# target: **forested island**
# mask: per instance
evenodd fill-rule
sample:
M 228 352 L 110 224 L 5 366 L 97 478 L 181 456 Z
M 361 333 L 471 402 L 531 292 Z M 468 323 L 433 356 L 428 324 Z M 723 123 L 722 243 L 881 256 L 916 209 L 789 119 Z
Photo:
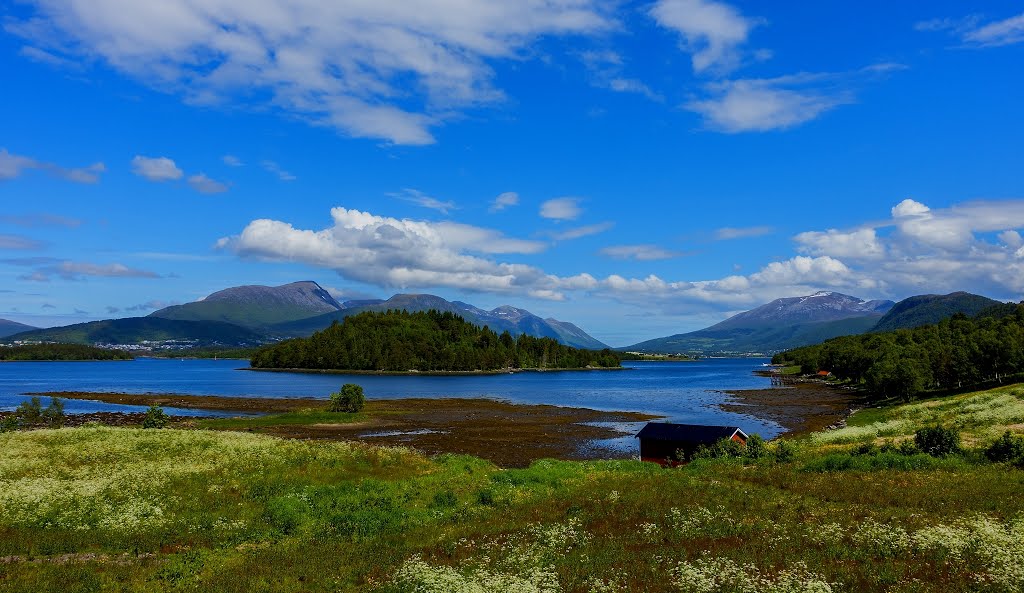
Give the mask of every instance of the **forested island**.
M 507 332 L 498 334 L 485 326 L 481 328 L 452 313 L 435 311 L 415 312 L 389 310 L 385 312 L 367 312 L 348 317 L 307 338 L 292 339 L 261 348 L 253 354 L 250 363 L 253 369 L 297 369 L 396 372 L 482 372 L 521 369 L 550 370 L 559 369 L 620 368 L 620 358 L 610 350 L 595 351 L 572 348 L 550 338 L 537 338 L 525 334 L 514 337 Z
M 1024 304 L 1009 305 L 985 312 L 973 319 L 959 313 L 936 324 L 926 325 L 916 328 L 835 338 L 821 344 L 794 349 L 775 355 L 773 363 L 799 365 L 804 374 L 827 370 L 840 380 L 863 386 L 879 395 L 909 399 L 929 390 L 962 389 L 987 382 L 1007 380 L 1009 376 L 1024 373 Z
M 94 361 L 117 360 L 133 360 L 132 355 L 124 351 L 100 348 L 86 345 L 49 343 L 43 344 L 0 346 L 0 361 Z

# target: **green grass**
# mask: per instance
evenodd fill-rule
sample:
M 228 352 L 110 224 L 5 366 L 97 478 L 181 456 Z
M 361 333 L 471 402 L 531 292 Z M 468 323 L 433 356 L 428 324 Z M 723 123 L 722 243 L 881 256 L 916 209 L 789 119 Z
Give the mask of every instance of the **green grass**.
M 426 457 L 412 450 L 358 444 L 297 441 L 239 432 L 89 428 L 0 433 L 0 555 L 21 559 L 0 564 L 0 591 L 367 591 L 396 592 L 471 591 L 615 592 L 1020 591 L 1024 581 L 1024 471 L 984 462 L 975 454 L 942 458 L 886 452 L 852 455 L 852 446 L 811 437 L 800 441 L 795 461 L 702 460 L 676 470 L 633 461 L 568 462 L 544 460 L 522 470 L 504 470 L 469 456 Z M 1020 388 L 1004 389 L 859 413 L 849 430 L 868 429 L 866 438 L 876 439 L 885 423 L 899 422 L 901 437 L 918 422 L 959 422 L 979 436 L 1014 419 Z M 277 416 L 301 423 L 340 415 L 311 411 Z

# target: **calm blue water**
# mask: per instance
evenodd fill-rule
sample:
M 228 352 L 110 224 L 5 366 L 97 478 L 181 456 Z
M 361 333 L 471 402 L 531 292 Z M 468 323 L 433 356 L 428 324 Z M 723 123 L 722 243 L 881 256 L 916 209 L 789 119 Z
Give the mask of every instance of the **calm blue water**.
M 25 392 L 74 391 L 161 393 L 261 397 L 326 397 L 347 382 L 362 384 L 368 398 L 435 397 L 487 397 L 519 403 L 549 404 L 607 410 L 644 412 L 664 416 L 670 421 L 688 423 L 737 424 L 747 431 L 773 437 L 782 431 L 776 423 L 713 408 L 726 397 L 716 390 L 763 388 L 770 385 L 769 379 L 751 374 L 767 359 L 717 359 L 680 363 L 632 362 L 626 371 L 596 371 L 531 373 L 479 376 L 394 376 L 267 373 L 237 370 L 248 362 L 227 360 L 173 360 L 144 358 L 128 362 L 72 362 L 0 363 L 0 410 L 11 410 L 25 399 Z M 71 400 L 65 402 L 67 412 L 133 411 L 137 408 Z

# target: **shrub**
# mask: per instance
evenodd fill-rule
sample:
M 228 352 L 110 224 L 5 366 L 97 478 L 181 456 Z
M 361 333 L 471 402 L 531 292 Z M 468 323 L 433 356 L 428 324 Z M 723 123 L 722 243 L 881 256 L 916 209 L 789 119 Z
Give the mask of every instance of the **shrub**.
M 763 438 L 758 434 L 752 434 L 746 442 L 746 456 L 753 459 L 758 459 L 769 456 L 769 452 Z
M 51 398 L 51 402 L 49 406 L 41 412 L 41 418 L 50 428 L 59 428 L 63 427 L 65 421 L 64 406 L 63 402 L 57 398 Z
M 745 450 L 745 446 L 739 442 L 728 439 L 722 439 L 711 445 L 702 445 L 692 454 L 692 459 L 738 458 L 744 456 Z
M 17 431 L 20 428 L 21 424 L 17 415 L 11 415 L 4 418 L 0 419 L 0 433 Z
M 776 440 L 772 453 L 776 461 L 780 463 L 789 463 L 795 459 L 797 450 L 796 446 L 790 442 L 785 440 Z
M 23 423 L 30 424 L 38 424 L 42 419 L 42 409 L 41 400 L 38 396 L 34 396 L 29 400 L 21 403 L 16 409 L 15 414 Z
M 998 439 L 985 449 L 984 454 L 990 461 L 997 462 L 1011 462 L 1024 460 L 1024 438 L 1013 435 L 1010 431 L 1006 431 Z
M 157 405 L 152 405 L 147 411 L 142 425 L 144 429 L 161 429 L 166 427 L 171 419 L 168 416 L 161 407 Z
M 356 413 L 360 412 L 363 408 L 365 404 L 365 397 L 362 387 L 356 384 L 344 384 L 339 392 L 331 393 L 328 409 L 331 412 Z
M 961 452 L 959 431 L 954 428 L 946 428 L 937 425 L 935 426 L 922 428 L 916 431 L 914 442 L 919 450 L 930 455 L 938 457 Z

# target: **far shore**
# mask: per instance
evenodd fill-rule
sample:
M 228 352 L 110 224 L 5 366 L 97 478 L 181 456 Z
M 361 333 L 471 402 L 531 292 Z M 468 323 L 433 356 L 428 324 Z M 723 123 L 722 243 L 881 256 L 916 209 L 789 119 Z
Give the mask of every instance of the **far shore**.
M 513 374 L 528 372 L 542 373 L 553 372 L 598 371 L 616 371 L 631 370 L 626 367 L 591 367 L 569 368 L 529 368 L 459 371 L 420 371 L 416 370 L 400 371 L 354 370 L 328 369 L 282 368 L 264 368 L 242 367 L 237 370 L 267 372 L 317 374 L 362 375 L 401 376 L 479 376 Z

